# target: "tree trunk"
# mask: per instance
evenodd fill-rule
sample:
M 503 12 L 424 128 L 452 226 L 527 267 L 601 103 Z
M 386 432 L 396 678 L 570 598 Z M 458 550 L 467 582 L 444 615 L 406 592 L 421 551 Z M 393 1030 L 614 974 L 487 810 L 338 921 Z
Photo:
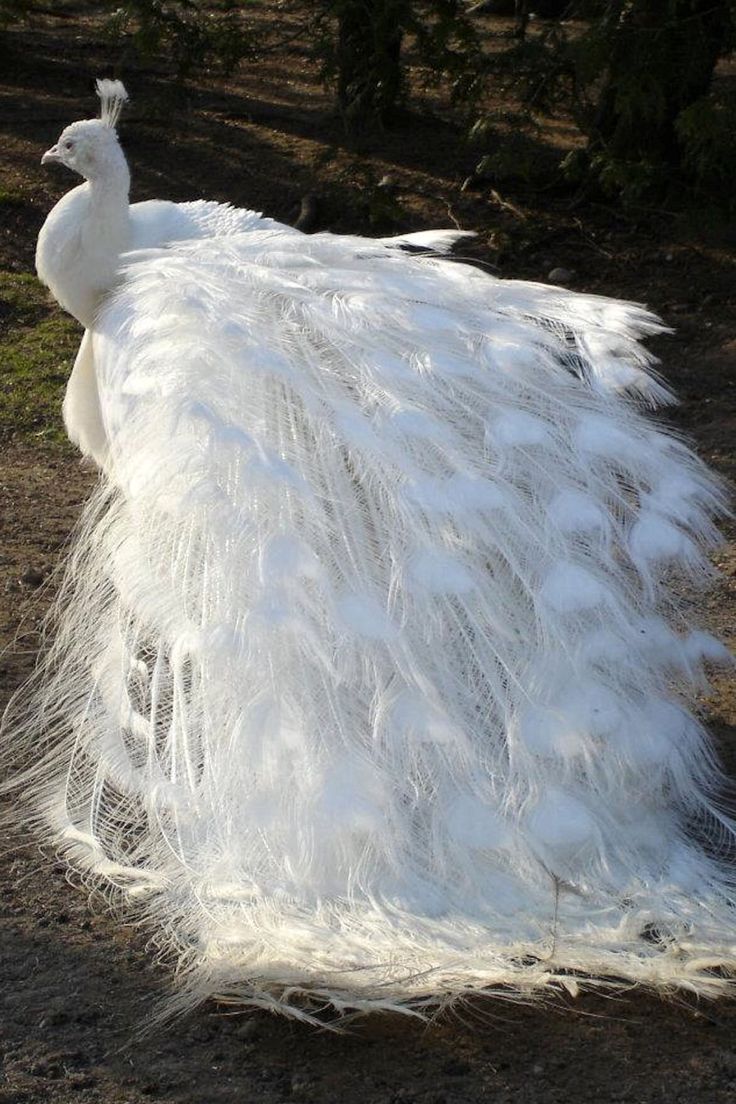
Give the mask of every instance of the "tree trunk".
M 679 113 L 708 92 L 717 60 L 722 54 L 731 23 L 728 0 L 635 0 L 623 3 L 619 0 L 607 5 L 611 48 L 608 68 L 589 142 L 589 152 L 622 162 L 642 162 L 677 166 L 681 160 L 675 125 Z
M 358 133 L 375 122 L 382 123 L 389 122 L 399 100 L 402 89 L 401 49 L 406 0 L 344 0 L 339 4 L 337 58 L 338 75 L 337 88 L 338 105 L 349 132 Z

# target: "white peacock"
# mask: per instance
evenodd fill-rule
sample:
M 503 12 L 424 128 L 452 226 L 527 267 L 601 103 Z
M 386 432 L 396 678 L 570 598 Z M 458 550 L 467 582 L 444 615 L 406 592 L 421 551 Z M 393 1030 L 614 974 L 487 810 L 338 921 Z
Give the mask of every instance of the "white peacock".
M 129 172 L 114 127 L 127 93 L 119 82 L 101 81 L 102 118 L 70 125 L 47 155 L 87 178 L 52 210 L 38 240 L 37 271 L 61 304 L 87 327 L 63 408 L 69 436 L 100 466 L 101 480 L 81 523 L 57 607 L 55 642 L 30 686 L 21 691 L 6 719 L 5 746 L 34 764 L 16 781 L 33 819 L 83 874 L 157 931 L 159 946 L 180 956 L 180 1004 L 215 995 L 308 1017 L 325 1004 L 342 1013 L 390 1008 L 415 1010 L 486 988 L 528 994 L 582 983 L 723 992 L 736 959 L 732 823 L 718 800 L 721 778 L 709 737 L 686 707 L 684 695 L 704 686 L 703 663 L 728 659 L 720 643 L 687 623 L 680 581 L 703 579 L 724 495 L 717 481 L 678 438 L 640 413 L 669 399 L 639 341 L 662 326 L 640 306 L 537 284 L 502 280 L 441 256 L 460 235 L 447 230 L 381 241 L 299 231 L 217 203 L 128 203 Z

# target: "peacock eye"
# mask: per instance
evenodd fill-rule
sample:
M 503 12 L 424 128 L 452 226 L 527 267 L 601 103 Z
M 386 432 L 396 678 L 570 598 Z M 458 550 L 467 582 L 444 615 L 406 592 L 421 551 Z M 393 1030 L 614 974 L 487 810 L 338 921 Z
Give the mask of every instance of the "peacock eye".
M 67 140 L 64 145 L 65 149 L 71 151 L 74 147 L 74 142 L 70 140 Z

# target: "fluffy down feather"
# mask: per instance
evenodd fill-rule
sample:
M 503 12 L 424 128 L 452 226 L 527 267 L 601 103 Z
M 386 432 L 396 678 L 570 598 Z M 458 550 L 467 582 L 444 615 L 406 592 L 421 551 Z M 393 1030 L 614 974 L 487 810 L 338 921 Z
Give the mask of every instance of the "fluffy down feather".
M 84 517 L 59 605 L 57 643 L 10 718 L 13 746 L 42 745 L 41 762 L 25 778 L 32 808 L 72 862 L 158 929 L 160 945 L 179 956 L 183 1002 L 214 994 L 307 1017 L 326 1002 L 339 1011 L 421 1007 L 488 986 L 525 994 L 588 981 L 719 992 L 736 953 L 732 875 L 720 853 L 733 846 L 733 826 L 718 804 L 719 773 L 706 733 L 671 686 L 702 685 L 702 662 L 723 659 L 716 641 L 686 626 L 675 581 L 703 577 L 723 490 L 681 440 L 643 418 L 635 404 L 665 399 L 637 340 L 659 326 L 643 308 L 530 284 L 496 281 L 478 270 L 361 240 L 258 231 L 128 255 L 123 281 L 99 316 L 93 343 L 107 447 L 103 480 Z

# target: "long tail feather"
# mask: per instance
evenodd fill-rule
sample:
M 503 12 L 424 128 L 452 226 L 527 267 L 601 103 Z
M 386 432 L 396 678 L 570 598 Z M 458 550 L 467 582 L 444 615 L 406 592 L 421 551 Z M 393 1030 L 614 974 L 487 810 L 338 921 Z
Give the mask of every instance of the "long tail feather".
M 735 963 L 731 821 L 721 807 L 722 778 L 706 732 L 687 708 L 685 690 L 703 687 L 704 664 L 722 656 L 715 641 L 691 627 L 679 594 L 710 574 L 706 554 L 724 505 L 723 488 L 675 435 L 649 422 L 636 407 L 667 397 L 638 341 L 660 325 L 641 307 L 529 284 L 497 281 L 474 269 L 360 240 L 259 232 L 130 255 L 122 285 L 100 315 L 93 342 L 108 449 L 105 474 L 83 522 L 59 604 L 56 642 L 32 694 L 20 698 L 8 723 L 14 750 L 42 759 L 24 779 L 31 807 L 74 864 L 158 928 L 162 945 L 179 954 L 186 1000 L 218 995 L 305 1015 L 304 1002 L 349 1010 L 414 1007 L 494 985 L 524 994 L 572 984 L 570 976 L 715 993 Z

